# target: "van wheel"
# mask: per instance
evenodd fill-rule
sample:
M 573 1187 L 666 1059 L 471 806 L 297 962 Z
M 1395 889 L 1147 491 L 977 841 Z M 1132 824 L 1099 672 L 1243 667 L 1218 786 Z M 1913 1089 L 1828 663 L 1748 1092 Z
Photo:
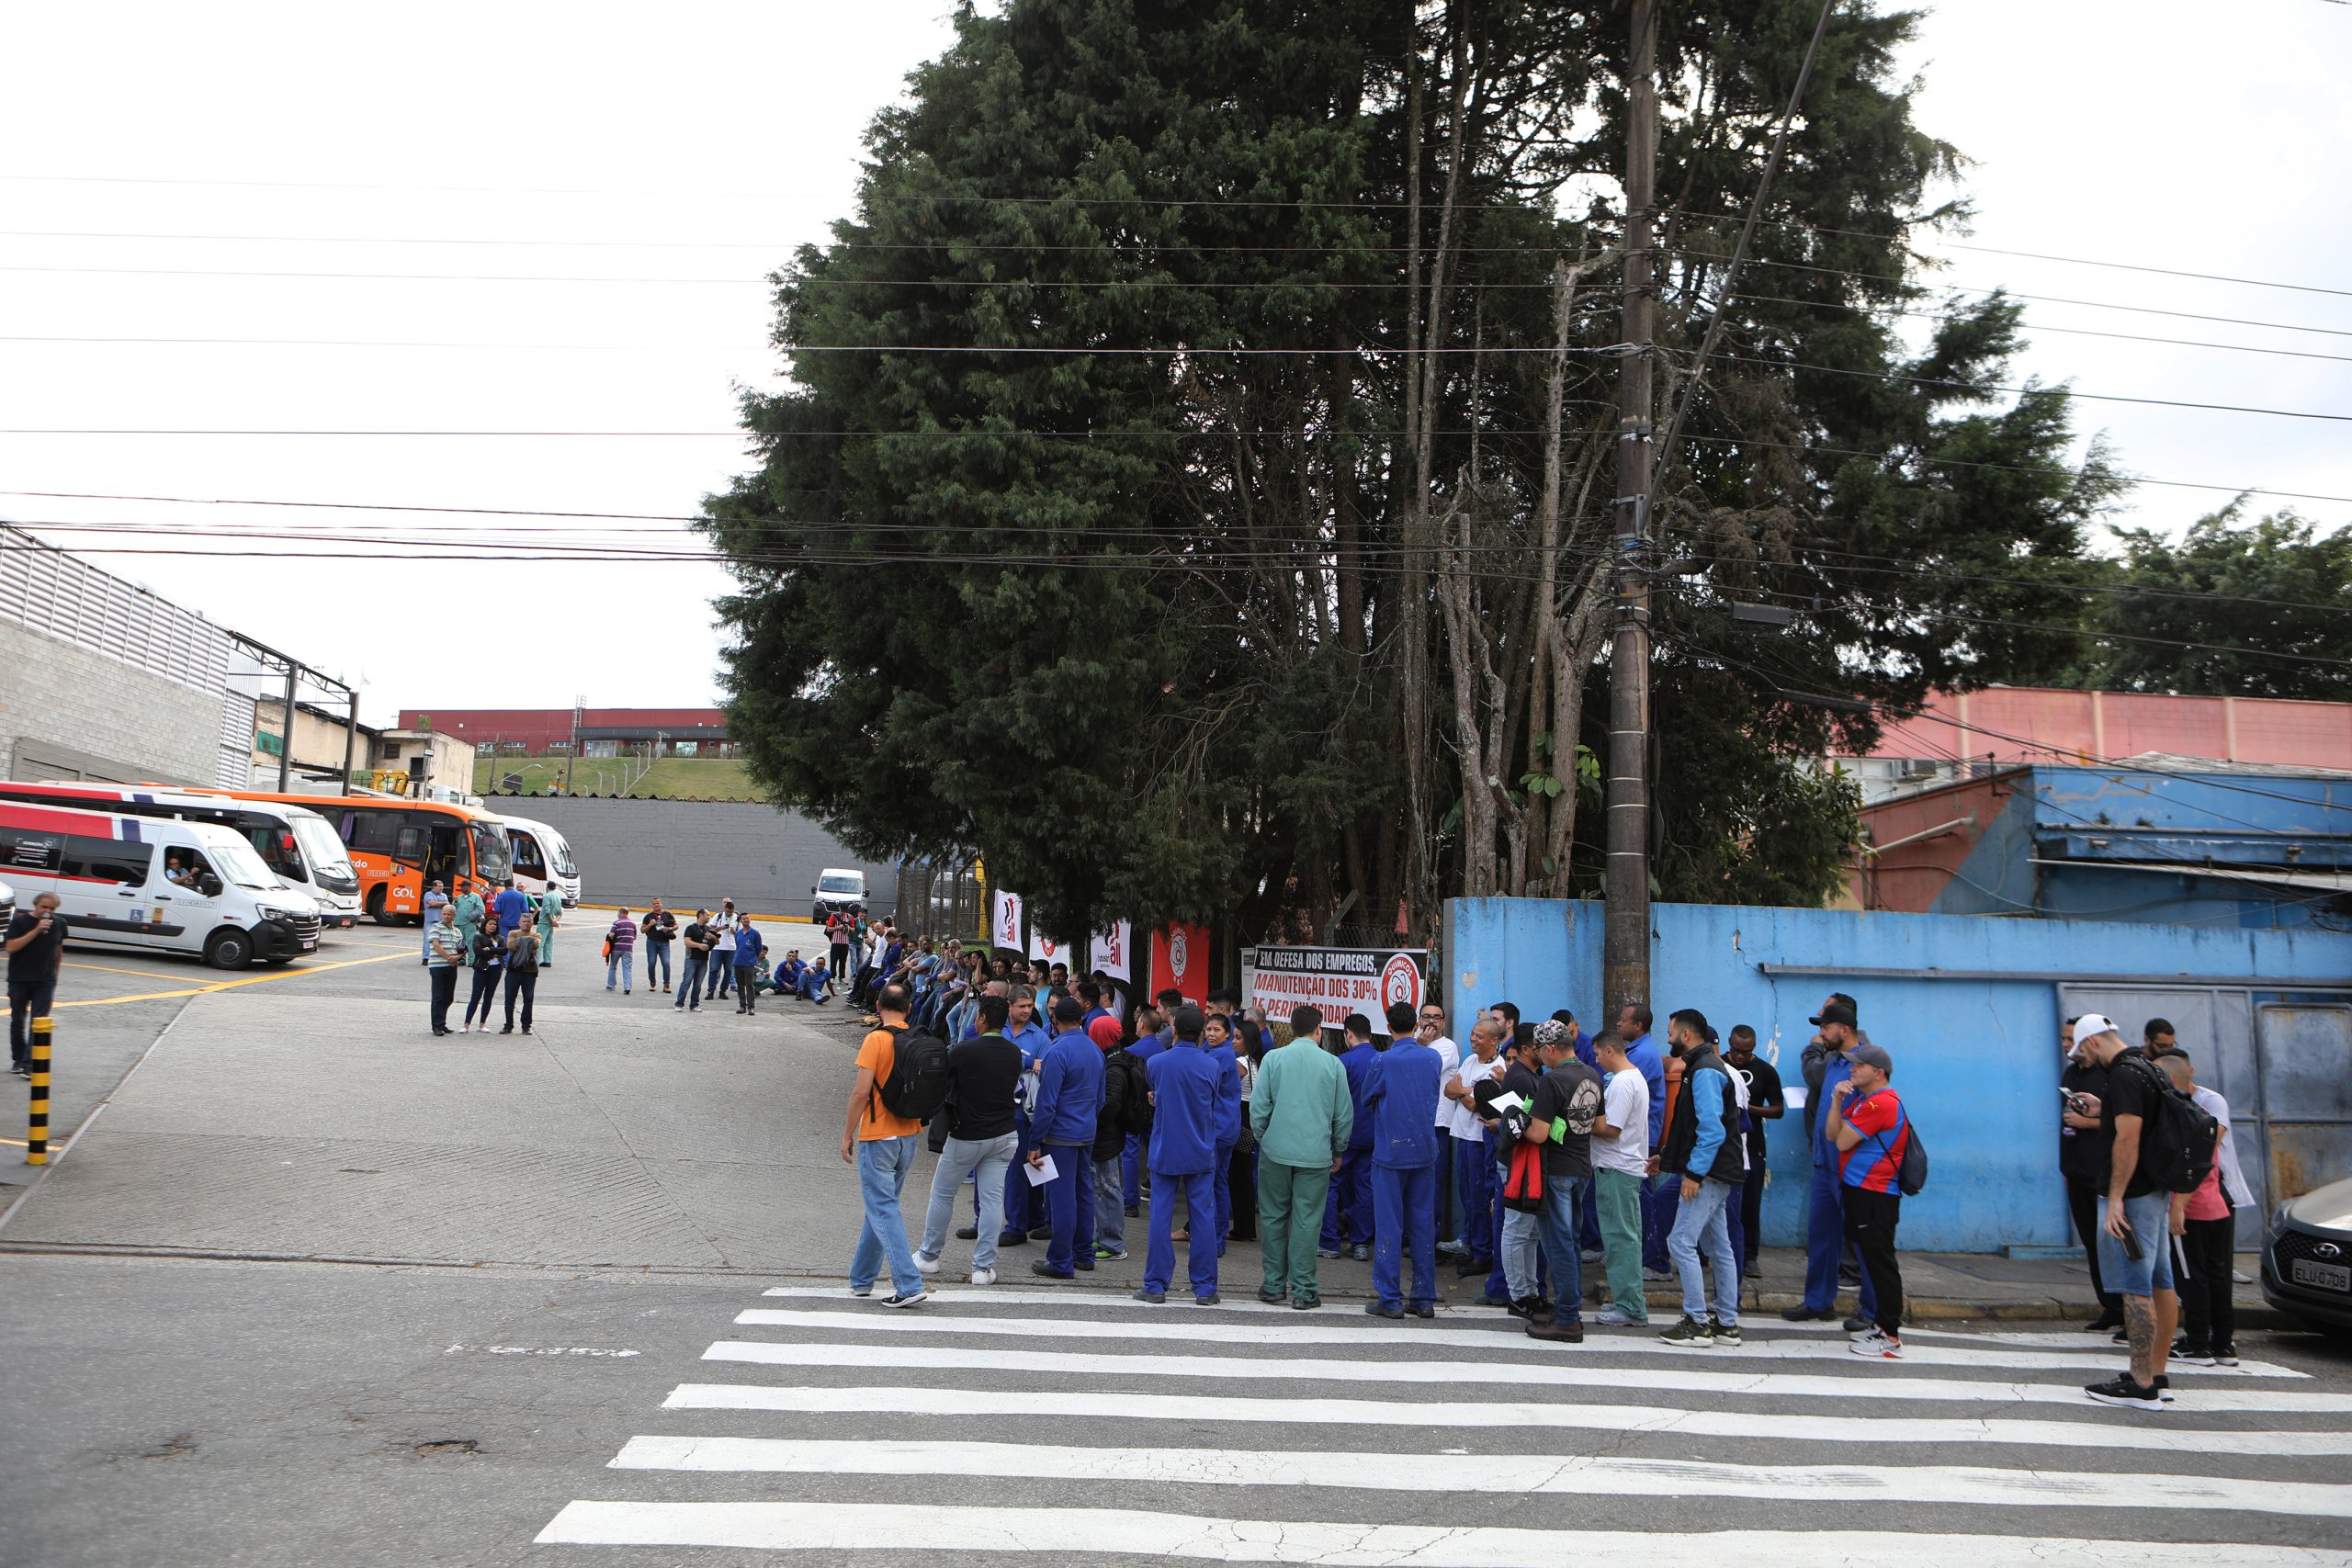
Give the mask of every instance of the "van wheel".
M 251 964 L 254 954 L 253 944 L 244 931 L 234 928 L 227 928 L 214 932 L 205 944 L 204 959 L 211 966 L 226 970 L 242 970 Z
M 367 899 L 366 912 L 372 920 L 380 925 L 392 925 L 398 923 L 397 918 L 388 913 L 386 907 L 386 886 L 379 883 L 370 890 Z

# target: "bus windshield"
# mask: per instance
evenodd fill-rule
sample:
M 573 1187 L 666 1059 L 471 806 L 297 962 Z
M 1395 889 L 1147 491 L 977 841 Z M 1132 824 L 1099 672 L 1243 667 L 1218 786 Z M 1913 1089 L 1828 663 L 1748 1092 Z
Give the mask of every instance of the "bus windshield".
M 314 816 L 301 816 L 291 818 L 292 830 L 311 870 L 312 882 L 330 893 L 347 895 L 358 892 L 358 880 L 343 841 L 324 819 Z
M 560 837 L 552 837 L 550 842 L 550 858 L 554 870 L 558 874 L 567 877 L 574 877 L 579 874 L 568 843 Z
M 477 876 L 493 886 L 503 886 L 512 878 L 512 864 L 505 832 L 501 825 L 492 822 L 473 821 L 467 825 L 472 846 Z

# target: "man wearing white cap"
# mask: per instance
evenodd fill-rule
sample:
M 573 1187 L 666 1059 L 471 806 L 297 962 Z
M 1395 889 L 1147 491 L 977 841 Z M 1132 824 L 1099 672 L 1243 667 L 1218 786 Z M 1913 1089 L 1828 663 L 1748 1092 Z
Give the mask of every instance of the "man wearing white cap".
M 2100 1403 L 2142 1409 L 2161 1408 L 2168 1352 L 2180 1315 L 2171 1260 L 2171 1212 L 2175 1196 L 2157 1184 L 2140 1158 L 2143 1132 L 2170 1086 L 2150 1060 L 2130 1050 L 2115 1023 L 2104 1015 L 2086 1014 L 2075 1024 L 2076 1052 L 2111 1070 L 2099 1110 L 2104 1131 L 2112 1138 L 2110 1165 L 2099 1180 L 2104 1221 L 2097 1236 L 2102 1281 L 2120 1294 L 2131 1352 L 2131 1370 L 2109 1382 L 2086 1385 L 2086 1393 Z

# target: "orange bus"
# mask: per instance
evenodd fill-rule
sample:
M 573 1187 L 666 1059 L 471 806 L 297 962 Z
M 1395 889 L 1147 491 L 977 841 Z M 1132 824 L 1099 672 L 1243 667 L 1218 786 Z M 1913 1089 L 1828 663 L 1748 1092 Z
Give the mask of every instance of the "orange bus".
M 509 841 L 503 821 L 495 815 L 459 804 L 388 796 L 344 796 L 226 791 L 232 797 L 305 806 L 323 817 L 344 842 L 359 881 L 362 910 L 380 924 L 421 921 L 423 895 L 427 886 L 436 880 L 454 897 L 462 880 L 487 895 L 504 886 L 513 875 Z

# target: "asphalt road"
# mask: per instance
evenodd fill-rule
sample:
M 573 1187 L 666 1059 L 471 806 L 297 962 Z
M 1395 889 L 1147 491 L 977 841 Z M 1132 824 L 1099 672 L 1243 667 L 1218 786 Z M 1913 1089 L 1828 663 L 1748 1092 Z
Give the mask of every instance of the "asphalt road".
M 1131 1554 L 1209 1562 L 1546 1565 L 1631 1550 L 1648 1562 L 1816 1564 L 1826 1559 L 1990 1568 L 2067 1545 L 2066 1562 L 2346 1562 L 2352 1513 L 2352 1353 L 2301 1336 L 2248 1335 L 2245 1370 L 2184 1373 L 2176 1408 L 2159 1417 L 2087 1404 L 2074 1391 L 2115 1357 L 2080 1331 L 1917 1332 L 1904 1364 L 1860 1361 L 1833 1334 L 1763 1328 L 1741 1350 L 1673 1351 L 1634 1333 L 1539 1347 L 1490 1314 L 1393 1325 L 1353 1311 L 1140 1305 L 1100 1291 L 953 1291 L 905 1313 L 847 1298 L 844 1287 L 632 1275 L 17 1255 L 0 1258 L 11 1327 L 10 1420 L 0 1437 L 0 1562 L 56 1568 L 146 1568 L 153 1564 L 876 1564 L 1004 1560 L 1080 1565 Z
M 68 1568 L 157 1564 L 655 1564 L 1193 1562 L 1547 1565 L 1635 1551 L 1645 1562 L 1994 1568 L 2007 1562 L 2352 1562 L 2352 1348 L 2298 1334 L 2242 1332 L 2243 1369 L 2183 1371 L 2168 1413 L 2115 1412 L 2079 1396 L 2120 1352 L 2065 1324 L 1922 1326 L 1900 1365 L 1860 1360 L 1836 1334 L 1756 1322 L 1741 1349 L 1671 1350 L 1635 1332 L 1542 1347 L 1491 1313 L 1448 1309 L 1435 1323 L 1374 1321 L 1345 1298 L 1363 1265 L 1334 1265 L 1330 1303 L 1315 1314 L 1255 1303 L 1250 1247 L 1229 1257 L 1226 1306 L 1129 1303 L 1130 1265 L 1099 1269 L 1090 1289 L 1031 1281 L 1022 1248 L 990 1291 L 954 1285 L 906 1313 L 849 1298 L 840 1277 L 856 1223 L 854 1184 L 832 1154 L 852 1031 L 835 1014 L 679 1015 L 662 998 L 605 995 L 594 965 L 560 963 L 533 1035 L 430 1039 L 409 933 L 363 930 L 311 965 L 226 990 L 200 968 L 90 978 L 84 995 L 199 994 L 81 1009 L 71 1037 L 106 1111 L 51 1174 L 0 1229 L 0 1320 L 9 1325 L 8 1421 L 0 1425 L 0 1564 Z

